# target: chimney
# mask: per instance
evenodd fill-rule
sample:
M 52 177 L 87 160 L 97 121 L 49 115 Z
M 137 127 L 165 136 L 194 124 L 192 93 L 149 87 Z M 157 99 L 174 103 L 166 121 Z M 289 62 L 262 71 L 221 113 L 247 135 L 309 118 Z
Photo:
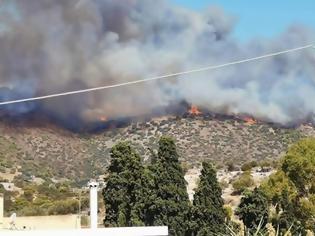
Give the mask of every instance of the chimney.
M 97 229 L 98 219 L 98 183 L 93 181 L 91 183 L 90 181 L 88 185 L 90 189 L 90 228 L 93 229 Z
M 0 193 L 0 229 L 3 229 L 4 227 L 4 197 L 2 193 Z

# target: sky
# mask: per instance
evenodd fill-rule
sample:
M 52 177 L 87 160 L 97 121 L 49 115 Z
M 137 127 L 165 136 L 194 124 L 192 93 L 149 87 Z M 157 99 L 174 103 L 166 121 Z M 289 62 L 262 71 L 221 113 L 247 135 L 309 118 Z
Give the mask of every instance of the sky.
M 246 41 L 255 38 L 270 38 L 286 30 L 291 24 L 302 24 L 315 30 L 315 16 L 314 12 L 315 8 L 315 0 L 259 0 L 255 1 L 251 0 L 170 0 L 178 4 L 196 10 L 201 10 L 211 5 L 219 6 L 229 14 L 235 15 L 238 20 L 234 34 L 234 36 L 241 40 Z
M 315 4 L 315 0 L 260 0 L 255 1 L 251 0 L 169 0 L 181 6 L 200 11 L 212 5 L 219 6 L 226 12 L 236 17 L 236 27 L 233 35 L 238 39 L 245 41 L 255 38 L 270 38 L 275 36 L 286 30 L 290 25 L 297 24 L 302 24 L 315 30 L 315 13 L 314 15 Z M 10 3 L 10 0 L 0 0 L 0 3 Z M 12 4 L 6 4 L 7 6 L 11 5 L 11 9 L 6 9 L 13 11 Z M 5 4 L 0 4 L 0 12 L 2 11 L 1 6 Z

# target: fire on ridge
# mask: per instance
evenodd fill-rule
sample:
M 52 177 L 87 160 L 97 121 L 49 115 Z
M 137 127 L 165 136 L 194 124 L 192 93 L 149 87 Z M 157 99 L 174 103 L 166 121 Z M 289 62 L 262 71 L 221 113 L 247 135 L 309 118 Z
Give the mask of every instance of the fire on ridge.
M 189 114 L 192 115 L 201 115 L 202 113 L 196 105 L 191 105 L 190 109 L 188 111 Z

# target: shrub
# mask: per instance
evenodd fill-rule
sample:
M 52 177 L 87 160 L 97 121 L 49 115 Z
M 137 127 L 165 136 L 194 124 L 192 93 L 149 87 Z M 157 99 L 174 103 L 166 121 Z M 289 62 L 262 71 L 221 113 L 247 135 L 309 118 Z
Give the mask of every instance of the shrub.
M 221 189 L 226 189 L 229 185 L 227 181 L 223 180 L 221 182 L 220 180 L 220 184 L 219 182 Z
M 51 207 L 49 207 L 48 212 L 49 215 L 60 215 L 73 214 L 78 212 L 79 206 L 79 201 L 74 199 L 71 199 L 67 200 L 55 201 Z
M 224 205 L 223 208 L 227 219 L 229 222 L 232 218 L 233 214 L 233 210 L 231 206 L 229 205 Z
M 44 207 L 34 206 L 28 206 L 26 207 L 25 207 L 19 211 L 19 215 L 28 216 L 42 216 L 47 215 L 47 209 L 43 208 Z
M 184 173 L 188 173 L 187 172 L 191 167 L 189 163 L 187 162 L 181 162 L 181 166 L 183 170 Z
M 227 167 L 227 169 L 230 173 L 232 171 L 236 171 L 237 169 L 233 162 L 229 161 L 226 165 Z
M 235 192 L 239 194 L 243 192 L 245 190 L 253 186 L 254 186 L 254 181 L 251 175 L 250 171 L 245 171 L 240 175 L 238 179 L 235 180 L 232 184 L 233 187 Z
M 257 165 L 258 165 L 256 161 L 252 161 L 250 162 L 245 163 L 241 166 L 241 170 L 244 171 L 248 171 L 255 167 L 257 167 Z

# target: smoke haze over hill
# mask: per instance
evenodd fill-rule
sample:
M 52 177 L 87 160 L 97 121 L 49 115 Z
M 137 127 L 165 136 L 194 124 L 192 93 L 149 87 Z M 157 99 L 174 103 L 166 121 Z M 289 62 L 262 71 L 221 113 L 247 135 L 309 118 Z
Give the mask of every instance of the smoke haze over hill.
M 211 7 L 201 12 L 181 8 L 163 0 L 54 0 L 30 0 L 26 1 L 15 1 L 16 14 L 0 12 L 0 19 L 4 28 L 0 33 L 0 100 L 3 101 L 113 84 L 181 71 L 207 65 L 213 65 L 299 46 L 315 41 L 314 32 L 300 25 L 293 26 L 273 40 L 253 40 L 246 44 L 239 43 L 231 35 L 236 21 L 235 17 L 227 15 L 222 9 Z M 214 112 L 251 115 L 257 118 L 286 125 L 306 121 L 314 121 L 315 107 L 315 51 L 308 50 L 261 61 L 208 72 L 191 75 L 184 80 L 171 79 L 163 82 L 153 82 L 91 93 L 18 104 L 1 107 L 1 113 L 10 116 L 19 116 L 31 113 L 44 113 L 63 121 L 93 122 L 98 120 L 117 119 L 122 117 L 139 116 L 152 113 L 156 108 L 165 107 L 183 100 Z

